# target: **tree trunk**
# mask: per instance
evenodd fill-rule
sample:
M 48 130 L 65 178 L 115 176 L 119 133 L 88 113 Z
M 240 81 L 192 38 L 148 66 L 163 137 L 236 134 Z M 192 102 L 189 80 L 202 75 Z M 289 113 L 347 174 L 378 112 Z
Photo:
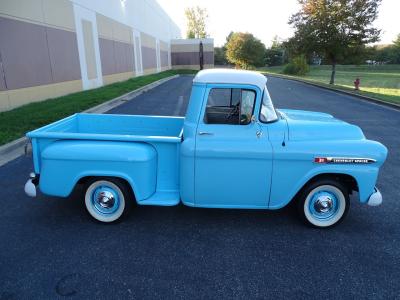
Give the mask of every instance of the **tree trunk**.
M 330 84 L 332 84 L 333 85 L 335 81 L 336 66 L 336 62 L 333 58 L 332 63 L 332 71 L 331 75 Z

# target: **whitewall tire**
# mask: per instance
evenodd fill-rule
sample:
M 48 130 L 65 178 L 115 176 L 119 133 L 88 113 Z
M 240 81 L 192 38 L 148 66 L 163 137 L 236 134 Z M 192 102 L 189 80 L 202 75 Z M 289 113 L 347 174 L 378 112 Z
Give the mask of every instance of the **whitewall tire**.
M 302 192 L 299 200 L 299 212 L 304 221 L 310 225 L 320 228 L 326 228 L 331 227 L 339 223 L 347 214 L 349 207 L 349 195 L 347 189 L 339 182 L 332 180 L 319 180 L 306 187 Z
M 101 179 L 94 179 L 87 183 L 86 187 L 85 196 L 84 195 L 86 209 L 92 217 L 101 222 L 109 223 L 118 220 L 124 214 L 128 202 L 133 201 L 129 196 L 129 190 L 124 182 L 120 180 L 112 178 L 103 178 Z

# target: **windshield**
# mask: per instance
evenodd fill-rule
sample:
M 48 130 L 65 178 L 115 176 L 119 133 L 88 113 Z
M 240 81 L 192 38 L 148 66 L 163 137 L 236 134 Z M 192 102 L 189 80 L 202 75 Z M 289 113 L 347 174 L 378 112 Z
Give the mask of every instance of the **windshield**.
M 261 122 L 269 122 L 276 121 L 278 118 L 275 110 L 273 105 L 268 91 L 266 87 L 264 89 L 262 103 L 261 107 L 260 118 Z

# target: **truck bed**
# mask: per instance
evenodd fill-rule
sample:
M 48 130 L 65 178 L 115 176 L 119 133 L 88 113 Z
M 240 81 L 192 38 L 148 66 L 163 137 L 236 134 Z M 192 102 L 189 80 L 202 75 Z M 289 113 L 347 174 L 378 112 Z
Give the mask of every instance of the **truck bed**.
M 43 155 L 49 147 L 53 147 L 58 144 L 76 141 L 77 145 L 88 144 L 93 144 L 93 159 L 101 155 L 104 142 L 119 143 L 120 147 L 125 147 L 127 142 L 132 142 L 132 148 L 136 142 L 151 145 L 156 152 L 157 157 L 153 172 L 157 175 L 155 193 L 148 199 L 143 195 L 137 194 L 137 200 L 144 204 L 174 205 L 179 201 L 179 151 L 182 136 L 184 117 L 177 117 L 130 115 L 86 114 L 76 114 L 28 133 L 27 136 L 31 139 L 35 174 L 42 174 Z M 63 152 L 57 150 L 56 157 L 51 157 L 52 163 L 63 160 Z M 124 167 L 132 163 L 130 159 Z M 128 172 L 133 172 L 135 168 L 130 168 Z M 117 159 L 124 159 L 120 154 Z M 109 165 L 116 162 L 108 161 Z
M 184 118 L 180 117 L 149 116 L 139 115 L 122 115 L 100 114 L 87 114 L 83 113 L 76 114 L 28 133 L 27 136 L 31 138 L 68 139 L 110 140 L 127 141 L 139 141 L 170 142 L 177 143 L 181 141 Z

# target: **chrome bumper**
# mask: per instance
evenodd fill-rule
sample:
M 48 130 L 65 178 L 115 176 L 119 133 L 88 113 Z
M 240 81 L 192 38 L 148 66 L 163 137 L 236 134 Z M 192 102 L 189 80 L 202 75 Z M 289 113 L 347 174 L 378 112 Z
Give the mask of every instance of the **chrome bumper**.
M 30 179 L 25 183 L 24 190 L 26 194 L 27 195 L 31 197 L 36 197 L 37 193 L 36 190 L 36 186 L 37 186 L 39 181 L 39 177 L 36 174 L 32 173 L 30 175 Z
M 368 205 L 371 206 L 377 206 L 381 204 L 382 202 L 382 196 L 379 190 L 378 190 L 375 186 L 374 191 L 370 197 L 369 198 L 367 202 Z

